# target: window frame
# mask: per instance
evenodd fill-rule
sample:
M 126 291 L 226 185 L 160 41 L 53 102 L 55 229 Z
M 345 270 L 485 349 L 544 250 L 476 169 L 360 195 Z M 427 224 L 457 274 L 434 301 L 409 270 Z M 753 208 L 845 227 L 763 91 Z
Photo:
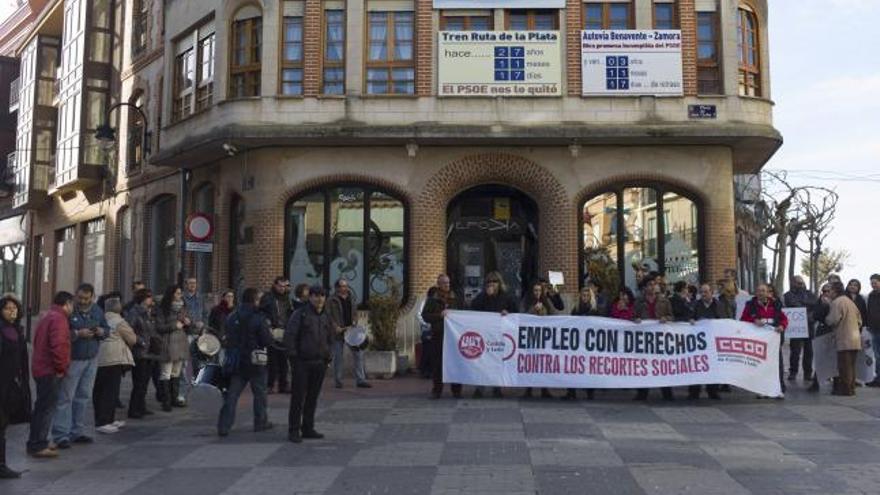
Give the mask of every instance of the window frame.
M 347 13 L 346 9 L 338 9 L 324 8 L 322 12 L 322 36 L 321 40 L 322 64 L 320 76 L 321 78 L 321 95 L 342 96 L 346 94 L 346 78 L 347 40 Z M 332 60 L 327 57 L 328 51 L 328 40 L 329 22 L 328 13 L 341 13 L 342 19 L 342 30 L 343 36 L 341 41 L 342 45 L 341 59 L 337 60 Z M 327 69 L 341 69 L 342 73 L 342 93 L 328 93 L 325 91 L 326 85 L 326 73 Z
M 652 189 L 656 192 L 655 212 L 665 212 L 665 195 L 671 193 L 690 201 L 696 209 L 696 224 L 698 271 L 698 280 L 701 284 L 706 278 L 706 252 L 705 204 L 697 195 L 668 183 L 657 181 L 626 181 L 588 192 L 578 204 L 577 216 L 578 222 L 578 260 L 579 288 L 583 288 L 586 275 L 584 267 L 585 258 L 584 251 L 584 236 L 585 232 L 583 217 L 584 208 L 591 200 L 606 194 L 614 194 L 617 212 L 624 211 L 624 191 L 632 188 Z M 613 248 L 609 243 L 609 249 L 611 249 L 620 275 L 619 283 L 622 288 L 625 284 L 626 270 L 626 242 L 620 234 L 626 232 L 625 216 L 617 214 L 615 221 L 616 236 L 613 242 Z M 656 247 L 659 272 L 665 273 L 666 267 L 665 247 L 667 234 L 666 219 L 664 214 L 656 214 Z
M 127 111 L 128 126 L 127 124 L 127 134 L 128 140 L 126 154 L 126 174 L 130 175 L 138 171 L 143 167 L 144 163 L 146 147 L 150 144 L 145 141 L 144 131 L 147 124 L 139 112 L 130 108 Z M 138 108 L 146 114 L 146 105 L 145 107 L 146 95 L 142 90 L 138 89 L 131 96 L 128 101 L 132 105 Z
M 195 101 L 193 113 L 198 113 L 205 110 L 211 106 L 213 102 L 213 84 L 216 71 L 216 30 L 202 37 L 201 32 L 198 28 L 196 31 L 196 59 L 195 64 L 196 68 Z M 211 55 L 209 67 L 210 67 L 210 75 L 204 78 L 203 69 L 206 65 L 203 55 L 203 43 L 209 42 Z
M 659 29 L 657 26 L 657 7 L 661 5 L 670 5 L 672 9 L 672 26 L 668 29 L 676 30 L 680 29 L 680 6 L 678 0 L 668 1 L 663 2 L 654 0 L 652 6 L 652 25 L 653 29 Z
M 495 29 L 494 15 L 490 12 L 484 15 L 446 15 L 445 12 L 441 13 L 440 18 L 440 31 L 449 31 L 447 24 L 449 19 L 463 19 L 463 26 L 462 31 L 474 31 L 472 25 L 472 20 L 476 18 L 485 19 L 489 21 L 488 31 L 494 31 Z
M 234 14 L 230 25 L 228 77 L 228 90 L 227 99 L 238 99 L 259 97 L 263 94 L 261 90 L 262 80 L 262 52 L 264 41 L 262 34 L 263 28 L 263 12 L 260 8 L 260 16 L 237 20 Z M 247 58 L 246 63 L 240 64 L 236 62 L 235 53 L 240 50 L 237 44 L 239 26 L 243 26 L 246 30 L 246 42 L 243 48 Z M 244 78 L 244 94 L 240 95 L 236 94 L 236 79 L 239 75 Z M 253 90 L 253 95 L 247 91 L 249 87 Z M 256 62 L 254 58 L 254 54 L 258 55 Z M 254 24 L 258 24 L 256 30 Z
M 748 5 L 740 4 L 737 9 L 737 32 L 738 72 L 738 92 L 739 96 L 762 97 L 760 34 L 760 26 L 756 12 Z M 753 30 L 749 30 L 747 21 L 751 21 Z M 754 84 L 749 84 L 749 75 L 754 79 Z M 750 55 L 754 57 L 754 64 L 749 63 Z
M 132 7 L 132 23 L 131 46 L 131 57 L 133 58 L 144 53 L 149 45 L 149 12 L 150 8 L 148 0 L 134 0 Z
M 216 71 L 216 31 L 213 18 L 200 23 L 180 36 L 174 41 L 175 47 L 175 55 L 173 59 L 172 78 L 172 89 L 171 122 L 175 123 L 207 110 L 213 103 L 213 84 Z M 192 85 L 185 88 L 181 87 L 183 71 L 182 62 L 188 54 L 191 61 Z M 205 75 L 205 58 L 202 50 L 207 41 L 210 48 L 210 74 Z M 189 46 L 184 50 L 179 50 L 178 45 Z
M 321 194 L 323 201 L 323 246 L 322 254 L 325 261 L 325 268 L 321 274 L 323 287 L 332 288 L 335 281 L 330 279 L 329 264 L 332 258 L 333 244 L 331 233 L 332 229 L 332 210 L 330 192 L 335 189 L 344 188 L 358 188 L 364 193 L 364 207 L 363 238 L 365 255 L 368 248 L 370 230 L 372 193 L 379 193 L 389 196 L 403 205 L 403 288 L 400 306 L 403 307 L 408 303 L 411 290 L 410 263 L 411 253 L 410 227 L 411 223 L 411 204 L 405 196 L 385 188 L 368 183 L 343 181 L 329 183 L 299 191 L 286 202 L 284 208 L 284 276 L 291 277 L 289 271 L 293 248 L 292 237 L 289 227 L 289 213 L 294 204 L 302 199 L 315 194 Z M 363 279 L 363 285 L 357 289 L 363 295 L 357 309 L 364 310 L 369 309 L 370 283 L 368 261 L 365 256 L 364 262 L 367 267 Z
M 635 29 L 635 21 L 634 2 L 631 0 L 627 2 L 615 2 L 601 1 L 583 2 L 581 7 L 581 29 L 588 29 L 586 24 L 587 18 L 587 5 L 598 5 L 602 7 L 602 30 L 613 29 L 610 27 L 611 21 L 611 5 L 626 5 L 628 12 L 626 29 Z M 652 8 L 652 18 L 653 16 L 653 6 Z
M 305 91 L 304 85 L 305 75 L 304 63 L 305 19 L 305 15 L 282 15 L 280 20 L 279 53 L 278 85 L 277 92 L 278 96 L 287 98 L 291 97 L 295 98 L 303 96 Z M 286 83 L 296 84 L 295 80 L 285 80 L 285 70 L 298 70 L 301 76 L 299 82 L 300 88 L 300 92 L 296 93 L 286 93 L 284 90 Z M 298 19 L 300 36 L 299 41 L 287 41 L 285 37 L 288 19 L 293 20 Z M 286 58 L 286 44 L 300 44 L 300 58 L 297 60 L 291 60 Z
M 559 9 L 506 9 L 504 12 L 504 26 L 505 30 L 512 31 L 511 24 L 511 17 L 516 13 L 524 13 L 526 16 L 527 27 L 526 31 L 536 31 L 535 24 L 535 19 L 537 15 L 545 13 L 553 13 L 554 28 L 550 31 L 560 31 Z
M 698 11 L 695 18 L 697 34 L 696 39 L 696 45 L 697 57 L 696 61 L 697 75 L 697 91 L 699 96 L 708 95 L 712 96 L 724 94 L 724 82 L 722 74 L 721 39 L 721 33 L 720 16 L 717 10 L 715 11 Z M 715 60 L 703 59 L 699 57 L 699 47 L 701 42 L 699 38 L 700 17 L 704 15 L 709 15 L 713 17 L 714 48 Z M 700 73 L 701 69 L 714 71 L 715 75 L 715 83 L 717 86 L 717 92 L 707 92 L 701 91 L 700 84 L 701 84 Z
M 416 63 L 417 45 L 416 18 L 415 11 L 409 10 L 390 10 L 386 11 L 365 11 L 364 63 L 363 94 L 371 97 L 378 96 L 416 97 Z M 407 14 L 411 17 L 412 31 L 412 55 L 410 59 L 396 60 L 394 56 L 396 45 L 395 19 L 398 14 Z M 370 32 L 370 17 L 374 14 L 386 14 L 386 58 L 382 60 L 370 60 L 371 43 Z M 412 85 L 413 93 L 402 93 L 394 91 L 394 84 L 393 73 L 394 69 L 412 69 L 413 73 Z M 370 84 L 369 75 L 370 70 L 386 70 L 388 77 L 386 81 L 386 93 L 369 93 Z

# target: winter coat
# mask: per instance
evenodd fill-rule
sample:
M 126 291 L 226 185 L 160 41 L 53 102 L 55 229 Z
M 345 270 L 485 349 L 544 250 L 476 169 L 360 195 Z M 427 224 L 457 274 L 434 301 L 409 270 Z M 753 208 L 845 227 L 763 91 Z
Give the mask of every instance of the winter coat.
M 445 310 L 459 309 L 458 300 L 453 292 L 449 292 L 447 297 L 440 297 L 439 293 L 433 297 L 428 297 L 425 301 L 421 314 L 423 321 L 429 325 L 433 335 L 442 335 L 444 332 L 444 318 L 442 314 Z
M 232 309 L 227 304 L 225 300 L 220 300 L 222 301 L 211 310 L 208 321 L 208 331 L 220 339 L 221 343 L 225 340 L 225 331 L 226 323 L 230 314 L 232 313 Z
M 836 343 L 836 347 L 838 351 L 852 351 L 861 349 L 861 343 L 860 332 L 862 325 L 861 315 L 855 303 L 848 296 L 840 296 L 831 301 L 829 314 L 825 319 L 825 323 L 833 329 Z
M 668 298 L 665 296 L 658 294 L 655 300 L 654 311 L 653 316 L 650 311 L 650 307 L 646 298 L 642 295 L 636 300 L 634 310 L 634 317 L 641 320 L 658 320 L 662 319 L 673 320 L 673 315 L 672 306 Z
M 679 294 L 674 294 L 670 299 L 674 322 L 688 322 L 696 319 L 695 314 L 695 304 Z
M 90 360 L 97 356 L 101 341 L 106 338 L 109 333 L 109 327 L 105 319 L 104 314 L 98 305 L 93 303 L 84 311 L 75 306 L 73 312 L 69 318 L 70 322 L 71 356 L 71 360 Z M 103 331 L 103 335 L 99 337 L 81 338 L 76 336 L 76 331 L 82 329 L 94 328 L 99 326 Z
M 698 321 L 700 320 L 713 319 L 720 319 L 725 318 L 721 304 L 718 299 L 713 298 L 707 306 L 702 299 L 698 300 L 694 303 L 694 319 Z
M 2 320 L 0 324 L 0 421 L 7 421 L 11 419 L 17 422 L 26 420 L 26 417 L 18 418 L 10 418 L 10 416 L 31 410 L 30 398 L 27 343 L 23 329 L 18 321 L 12 324 Z M 20 393 L 13 393 L 16 389 Z
M 132 347 L 133 358 L 138 359 L 157 360 L 160 356 L 150 353 L 150 345 L 151 339 L 161 338 L 156 330 L 156 322 L 154 312 L 139 304 L 135 304 L 126 314 L 126 319 L 136 336 L 136 342 Z
M 98 366 L 101 367 L 121 365 L 124 366 L 134 366 L 134 361 L 133 356 L 130 348 L 137 343 L 137 336 L 135 332 L 127 322 L 118 313 L 106 312 L 105 317 L 107 322 L 110 327 L 110 334 L 102 342 L 99 349 L 98 358 Z
M 292 306 L 290 298 L 285 294 L 278 294 L 271 290 L 263 295 L 259 303 L 259 308 L 266 316 L 269 320 L 271 328 L 284 328 L 292 312 Z
M 356 322 L 357 318 L 356 310 L 350 295 L 344 299 L 335 293 L 327 302 L 324 309 L 333 327 L 334 335 L 337 340 L 343 340 L 346 327 L 344 306 L 348 305 L 352 319 L 352 325 Z
M 866 307 L 867 311 L 867 317 L 865 323 L 872 332 L 880 333 L 880 290 L 874 290 L 869 295 Z
M 635 319 L 635 307 L 634 303 L 629 303 L 626 307 L 621 309 L 617 303 L 613 303 L 611 307 L 610 313 L 610 317 L 616 319 L 627 320 L 631 321 Z
M 287 354 L 290 358 L 302 361 L 320 361 L 329 362 L 336 333 L 336 326 L 332 321 L 326 308 L 319 314 L 311 303 L 293 312 L 285 328 L 284 341 Z
M 189 343 L 185 329 L 177 328 L 177 322 L 181 319 L 184 314 L 183 308 L 176 310 L 171 307 L 166 315 L 160 308 L 157 312 L 156 319 L 156 331 L 162 337 L 164 345 L 158 360 L 162 362 L 184 361 L 189 358 Z
M 497 293 L 492 296 L 488 296 L 485 291 L 481 291 L 471 302 L 471 310 L 475 311 L 501 313 L 503 311 L 510 313 L 516 313 L 520 311 L 517 303 L 514 298 L 505 293 Z
M 68 317 L 61 306 L 52 306 L 44 317 L 39 322 L 33 336 L 32 374 L 34 378 L 38 378 L 55 375 L 62 376 L 66 374 L 70 364 L 71 356 L 70 330 Z
M 760 319 L 766 321 L 768 325 L 775 327 L 782 327 L 783 331 L 788 327 L 788 318 L 782 310 L 782 305 L 779 301 L 772 298 L 768 298 L 767 303 L 762 306 L 757 297 L 753 297 L 746 305 L 741 320 L 752 323 Z
M 733 319 L 735 320 L 739 318 L 739 315 L 737 315 L 737 308 L 736 299 L 733 297 L 727 297 L 723 295 L 719 295 L 717 299 L 718 304 L 720 313 L 722 319 Z
M 241 304 L 236 311 L 230 315 L 226 324 L 226 349 L 237 349 L 239 354 L 239 372 L 246 376 L 250 375 L 259 368 L 264 366 L 254 365 L 251 361 L 251 356 L 254 350 L 265 349 L 272 344 L 273 339 L 266 315 L 253 304 Z

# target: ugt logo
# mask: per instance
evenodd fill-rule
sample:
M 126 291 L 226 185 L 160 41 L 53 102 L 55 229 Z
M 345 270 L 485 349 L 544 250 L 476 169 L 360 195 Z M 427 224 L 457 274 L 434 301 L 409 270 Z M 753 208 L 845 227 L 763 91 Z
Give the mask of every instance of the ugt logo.
M 767 354 L 767 345 L 765 342 L 743 338 L 721 337 L 715 337 L 717 353 L 741 354 L 763 360 L 766 360 Z
M 464 358 L 473 360 L 478 358 L 485 352 L 486 346 L 484 339 L 480 334 L 472 331 L 467 331 L 460 336 L 458 343 L 458 347 L 461 354 Z

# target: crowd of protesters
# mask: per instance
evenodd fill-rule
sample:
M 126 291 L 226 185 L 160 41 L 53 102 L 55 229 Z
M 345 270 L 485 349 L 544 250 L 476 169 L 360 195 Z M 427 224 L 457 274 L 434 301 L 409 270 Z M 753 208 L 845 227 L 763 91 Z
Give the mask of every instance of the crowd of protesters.
M 355 387 L 368 388 L 361 347 L 349 345 L 342 337 L 357 324 L 357 314 L 346 280 L 338 280 L 330 297 L 321 285 L 298 284 L 292 294 L 289 279 L 277 276 L 268 292 L 247 287 L 238 302 L 235 290 L 223 290 L 210 310 L 195 278 L 164 289 L 160 299 L 139 281 L 132 284 L 133 298 L 125 303 L 118 291 L 96 297 L 94 286 L 84 282 L 74 293 L 58 292 L 33 332 L 29 356 L 21 303 L 13 296 L 0 298 L 0 480 L 21 476 L 6 465 L 6 429 L 9 424 L 31 423 L 26 452 L 34 458 L 51 459 L 76 445 L 94 443 L 85 424 L 90 405 L 96 433 L 110 435 L 127 426 L 119 417 L 121 383 L 127 374 L 131 380 L 126 419 L 137 421 L 155 413 L 148 407 L 148 391 L 152 381 L 156 400 L 165 414 L 187 406 L 186 391 L 198 380 L 225 392 L 217 423 L 218 436 L 229 436 L 241 392 L 250 384 L 253 397 L 254 432 L 274 428 L 267 415 L 267 395 L 290 393 L 287 439 L 295 443 L 324 437 L 315 428 L 315 411 L 325 373 L 332 362 L 335 387 L 344 387 L 342 359 L 346 348 L 352 356 Z M 449 310 L 466 309 L 504 314 L 521 312 L 541 316 L 566 313 L 581 316 L 600 316 L 634 321 L 691 322 L 706 319 L 739 319 L 775 329 L 783 340 L 788 323 L 782 307 L 806 307 L 810 337 L 834 332 L 839 367 L 832 394 L 855 395 L 855 358 L 861 347 L 860 333 L 864 327 L 880 338 L 880 275 L 871 276 L 871 292 L 866 300 L 856 279 L 844 286 L 838 276 L 830 276 L 818 296 L 809 292 L 801 277 L 792 278 L 789 292 L 778 298 L 771 286 L 761 283 L 742 309 L 737 304 L 744 296 L 731 272 L 714 284 L 695 286 L 680 281 L 669 286 L 661 273 L 639 273 L 636 290 L 625 287 L 612 292 L 592 280 L 580 291 L 573 307 L 568 310 L 556 287 L 541 279 L 526 287 L 521 301 L 507 291 L 502 275 L 495 271 L 486 275 L 483 289 L 468 305 L 455 293 L 448 275 L 439 276 L 418 313 L 429 337 L 424 374 L 433 376 L 432 398 L 440 398 L 443 389 L 442 358 L 445 316 Z M 820 389 L 813 368 L 811 338 L 790 340 L 788 382 L 794 382 L 801 371 L 812 392 Z M 730 388 L 722 384 L 705 384 L 706 394 L 714 400 Z M 219 349 L 211 354 L 200 346 L 207 335 L 219 342 Z M 215 378 L 202 381 L 200 376 L 211 367 L 220 368 Z M 688 387 L 688 399 L 698 398 L 704 386 Z M 674 400 L 671 386 L 660 389 L 664 400 Z M 638 389 L 634 400 L 647 400 L 649 389 Z M 452 395 L 462 397 L 462 385 L 451 384 Z M 562 399 L 577 399 L 577 389 L 568 389 Z M 784 392 L 783 360 L 780 350 L 779 373 Z M 880 356 L 880 339 L 873 338 L 874 354 Z M 880 362 L 876 380 L 866 385 L 880 388 Z M 483 397 L 483 387 L 474 387 L 473 398 Z M 493 386 L 492 396 L 503 397 L 503 389 Z M 553 398 L 551 390 L 543 388 L 540 397 Z M 595 389 L 585 389 L 587 399 L 594 399 Z M 526 389 L 523 397 L 532 397 L 533 389 Z M 31 398 L 31 379 L 37 396 Z

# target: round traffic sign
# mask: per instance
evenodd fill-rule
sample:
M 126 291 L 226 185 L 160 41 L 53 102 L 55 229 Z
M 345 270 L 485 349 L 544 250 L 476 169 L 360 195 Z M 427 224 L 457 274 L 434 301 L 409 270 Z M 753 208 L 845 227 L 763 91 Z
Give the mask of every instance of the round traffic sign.
M 209 239 L 213 233 L 213 224 L 211 218 L 207 214 L 201 213 L 192 213 L 187 219 L 186 228 L 188 236 L 195 241 L 203 241 Z

